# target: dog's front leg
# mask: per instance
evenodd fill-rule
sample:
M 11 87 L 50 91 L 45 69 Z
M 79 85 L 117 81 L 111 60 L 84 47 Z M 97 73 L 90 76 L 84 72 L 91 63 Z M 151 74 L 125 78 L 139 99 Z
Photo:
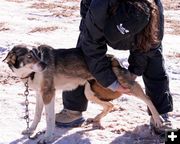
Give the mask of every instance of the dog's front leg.
M 44 137 L 38 142 L 41 143 L 48 143 L 52 141 L 54 135 L 55 123 L 55 109 L 54 111 L 55 104 L 55 100 L 54 95 L 53 97 L 50 102 L 51 103 L 45 104 L 46 123 L 47 127 L 46 126 L 46 131 Z
M 35 113 L 33 121 L 29 129 L 30 130 L 25 130 L 21 133 L 24 134 L 33 134 L 33 133 L 35 130 L 37 126 L 40 121 L 43 108 L 43 104 L 44 106 L 43 102 L 42 97 L 37 91 L 36 93 L 36 102 Z

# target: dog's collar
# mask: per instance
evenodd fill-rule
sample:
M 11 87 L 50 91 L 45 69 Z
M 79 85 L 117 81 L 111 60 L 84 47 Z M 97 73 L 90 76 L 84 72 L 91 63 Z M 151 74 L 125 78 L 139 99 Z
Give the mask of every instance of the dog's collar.
M 25 79 L 30 78 L 32 81 L 34 78 L 35 72 L 34 72 L 30 73 L 30 74 L 26 76 L 21 78 L 21 79 Z

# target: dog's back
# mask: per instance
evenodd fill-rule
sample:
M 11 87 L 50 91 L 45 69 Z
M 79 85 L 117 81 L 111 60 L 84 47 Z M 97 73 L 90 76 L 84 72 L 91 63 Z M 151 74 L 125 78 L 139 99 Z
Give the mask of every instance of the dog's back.
M 54 49 L 49 46 L 45 45 L 42 45 L 37 48 L 41 51 L 43 61 L 46 62 L 49 68 L 49 69 L 53 69 L 53 73 L 56 74 L 54 75 L 61 74 L 72 77 L 79 77 L 83 79 L 88 79 L 92 78 L 92 76 L 89 71 L 84 59 L 82 51 L 80 48 L 62 49 Z

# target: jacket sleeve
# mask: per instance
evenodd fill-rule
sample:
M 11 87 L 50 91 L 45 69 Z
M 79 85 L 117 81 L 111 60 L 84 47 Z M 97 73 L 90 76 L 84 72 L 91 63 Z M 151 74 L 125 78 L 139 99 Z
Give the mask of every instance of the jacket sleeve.
M 89 8 L 91 1 L 92 0 L 82 0 L 80 4 L 80 11 L 81 19 L 82 17 L 80 24 L 79 29 L 82 33 L 84 26 L 84 22 L 86 15 L 87 12 Z
M 163 6 L 161 0 L 155 0 L 156 3 L 158 7 L 160 16 L 159 30 L 159 36 L 160 40 L 162 40 L 164 35 L 164 16 L 163 11 L 164 13 Z
M 128 70 L 132 73 L 138 76 L 141 76 L 144 72 L 146 68 L 147 64 L 147 57 L 146 53 L 141 53 L 137 51 L 132 51 L 131 50 L 130 55 L 128 60 L 129 64 Z
M 95 78 L 96 78 L 99 83 L 106 87 L 107 87 L 117 80 L 117 79 L 113 71 L 112 72 L 111 64 L 107 57 L 106 58 L 107 47 L 103 31 L 105 21 L 107 13 L 108 4 L 108 0 L 92 0 L 92 1 L 86 15 L 84 23 L 85 23 L 83 29 L 83 35 L 82 50 L 84 54 L 85 58 L 86 61 L 90 71 Z
M 80 14 L 82 18 L 85 18 L 86 16 L 86 14 L 89 8 L 90 4 L 92 0 L 81 0 L 80 7 Z

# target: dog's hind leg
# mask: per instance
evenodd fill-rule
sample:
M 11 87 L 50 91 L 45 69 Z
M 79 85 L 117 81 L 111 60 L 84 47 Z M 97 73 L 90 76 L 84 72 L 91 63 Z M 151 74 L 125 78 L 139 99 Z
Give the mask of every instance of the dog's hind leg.
M 100 100 L 99 98 L 95 96 L 95 94 L 92 90 L 90 84 L 87 82 L 85 85 L 85 94 L 86 98 L 90 101 L 98 104 L 102 106 L 103 108 L 102 112 L 99 114 L 94 118 L 92 119 L 88 119 L 94 122 L 100 122 L 101 118 L 102 118 L 108 114 L 112 109 L 113 108 L 113 104 L 112 103 Z
M 147 105 L 151 112 L 153 118 L 157 127 L 161 127 L 163 123 L 162 124 L 163 120 L 156 109 L 154 105 L 150 99 L 144 92 L 141 87 L 136 81 L 132 86 L 131 89 L 132 94 L 138 98 L 144 101 Z
M 36 102 L 35 113 L 33 121 L 29 129 L 30 130 L 25 130 L 21 133 L 24 134 L 33 134 L 33 133 L 35 130 L 37 126 L 40 121 L 43 108 L 43 101 L 41 96 L 37 91 L 36 96 Z

